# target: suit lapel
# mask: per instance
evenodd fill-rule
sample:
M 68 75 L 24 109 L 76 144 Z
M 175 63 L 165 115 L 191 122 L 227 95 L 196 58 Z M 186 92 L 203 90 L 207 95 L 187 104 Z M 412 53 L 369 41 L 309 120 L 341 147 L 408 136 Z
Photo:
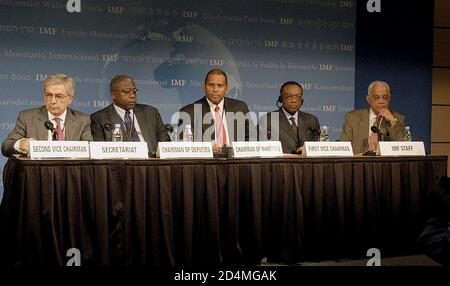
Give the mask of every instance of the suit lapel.
M 64 127 L 63 127 L 65 131 L 64 137 L 66 141 L 69 141 L 74 140 L 74 135 L 76 124 L 76 117 L 70 108 L 67 108 L 66 116 L 65 121 Z
M 202 101 L 202 116 L 201 120 L 202 120 L 201 124 L 202 128 L 202 136 L 208 128 L 209 128 L 213 125 L 211 121 L 211 123 L 204 123 L 203 120 L 205 118 L 206 114 L 211 113 L 210 111 L 210 107 L 206 99 L 206 96 L 205 96 Z M 215 138 L 215 132 L 212 133 L 213 138 Z M 211 114 L 212 118 L 214 119 L 214 114 Z M 225 107 L 225 102 L 224 105 L 224 110 L 226 110 Z
M 48 112 L 45 106 L 43 106 L 38 114 L 37 113 L 36 120 L 37 118 L 36 127 L 36 133 L 38 138 L 36 139 L 41 140 L 48 140 L 48 131 L 45 127 L 44 124 L 48 119 Z
M 146 142 L 149 142 L 150 138 L 150 132 L 149 134 L 151 123 L 147 118 L 144 114 L 139 105 L 136 105 L 134 109 L 134 113 L 138 122 L 141 132 L 143 137 Z
M 369 116 L 370 112 L 369 109 L 365 109 L 361 112 L 360 117 L 360 124 L 359 137 L 364 138 L 368 138 L 369 130 L 369 124 L 370 124 L 369 120 Z
M 227 129 L 228 136 L 232 137 L 231 136 L 230 127 L 232 123 L 233 127 L 233 132 L 232 136 L 234 137 L 228 139 L 230 142 L 238 140 L 238 124 L 237 120 L 231 120 L 231 118 L 226 117 Z M 231 112 L 234 114 L 238 112 L 242 112 L 242 110 L 238 110 L 238 105 L 232 100 L 226 97 L 224 97 L 224 107 L 223 105 L 224 112 Z
M 291 125 L 282 109 L 280 107 L 279 112 L 280 130 L 280 134 L 282 133 L 287 134 L 288 137 L 295 142 L 298 142 L 298 140 L 293 132 L 292 133 Z
M 108 114 L 108 121 L 106 122 L 110 122 L 112 126 L 110 132 L 112 132 L 112 128 L 113 130 L 115 124 L 120 123 L 122 133 L 125 134 L 125 128 L 124 123 L 122 119 L 116 111 L 113 104 L 112 103 L 109 107 Z
M 303 112 L 299 111 L 298 112 L 298 134 L 299 140 L 303 141 L 304 143 L 305 139 L 304 136 L 306 136 L 307 132 L 305 121 L 305 118 Z M 298 143 L 300 143 L 299 141 Z
M 357 143 L 362 145 L 358 146 L 360 147 L 353 147 L 356 149 L 364 150 L 366 149 L 368 145 L 369 129 L 369 123 L 370 125 L 369 118 L 370 110 L 371 109 L 367 108 L 361 111 L 359 115 L 359 126 L 357 132 L 357 136 L 352 140 L 356 140 L 361 143 Z M 362 138 L 362 140 L 357 140 L 357 139 L 358 138 Z

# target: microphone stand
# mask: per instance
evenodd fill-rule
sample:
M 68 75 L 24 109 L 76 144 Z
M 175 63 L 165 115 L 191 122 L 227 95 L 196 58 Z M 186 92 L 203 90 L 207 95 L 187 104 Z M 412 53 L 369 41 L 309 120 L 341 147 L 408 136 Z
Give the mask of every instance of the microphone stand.
M 384 140 L 384 135 L 378 127 L 374 125 L 374 126 L 371 127 L 372 132 L 377 134 L 378 138 L 378 141 L 381 142 Z M 367 151 L 362 154 L 365 156 L 376 156 L 376 151 L 370 150 Z M 381 126 L 381 118 L 379 126 Z

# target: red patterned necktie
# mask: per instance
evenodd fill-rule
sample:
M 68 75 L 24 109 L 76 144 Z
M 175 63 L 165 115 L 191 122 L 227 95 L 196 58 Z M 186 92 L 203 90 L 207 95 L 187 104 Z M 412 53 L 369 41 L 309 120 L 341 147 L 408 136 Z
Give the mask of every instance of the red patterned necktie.
M 56 118 L 53 119 L 55 120 L 57 124 L 56 123 L 56 128 L 57 140 L 60 141 L 64 141 L 64 136 L 63 129 L 61 127 L 61 119 L 56 117 Z
M 369 140 L 369 150 L 374 151 L 376 151 L 379 140 L 379 134 L 374 132 L 372 132 L 370 137 Z M 381 116 L 377 117 L 374 125 L 372 126 L 376 126 L 378 128 L 380 128 Z
M 219 106 L 216 105 L 215 110 L 214 108 L 215 113 L 214 117 L 215 117 L 215 128 L 217 136 L 217 138 L 216 143 L 222 146 L 226 144 L 227 141 L 226 134 L 223 124 Z

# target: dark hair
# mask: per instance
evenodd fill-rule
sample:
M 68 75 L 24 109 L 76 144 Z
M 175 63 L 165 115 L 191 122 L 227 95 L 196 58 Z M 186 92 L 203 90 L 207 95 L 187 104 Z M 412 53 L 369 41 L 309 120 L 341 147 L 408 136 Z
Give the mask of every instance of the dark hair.
M 111 79 L 110 84 L 110 92 L 112 92 L 113 91 L 115 86 L 119 83 L 125 80 L 132 80 L 134 82 L 133 78 L 131 76 L 125 75 L 118 75 Z
M 291 85 L 295 85 L 299 87 L 300 87 L 302 94 L 304 93 L 303 88 L 298 82 L 294 81 L 288 81 L 284 83 L 283 83 L 280 88 L 280 97 L 282 94 L 282 90 L 283 90 L 285 86 Z
M 219 69 L 213 69 L 209 71 L 206 75 L 204 83 L 206 84 L 207 80 L 209 75 L 213 74 L 217 74 L 222 75 L 225 77 L 225 82 L 228 86 L 227 77 L 226 73 L 223 70 Z
M 298 82 L 292 81 L 288 81 L 284 83 L 283 83 L 280 88 L 280 94 L 277 100 L 276 104 L 279 108 L 282 101 L 282 91 L 284 87 L 290 85 L 294 85 L 298 86 L 301 90 L 302 95 L 303 93 L 303 88 Z M 303 98 L 301 98 L 301 106 L 303 103 Z

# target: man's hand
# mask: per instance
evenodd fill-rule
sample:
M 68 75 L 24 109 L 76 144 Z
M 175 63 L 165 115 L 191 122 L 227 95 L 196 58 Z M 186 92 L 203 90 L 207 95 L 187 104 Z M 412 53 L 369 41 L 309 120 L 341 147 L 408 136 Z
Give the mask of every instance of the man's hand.
M 29 147 L 29 143 L 30 139 L 26 138 L 24 139 L 22 139 L 19 143 L 19 148 L 21 153 L 26 154 L 28 153 Z
M 304 145 L 300 147 L 297 149 L 297 152 L 302 153 L 304 149 Z
M 212 147 L 214 153 L 215 152 L 222 152 L 223 147 L 222 146 L 217 144 L 218 143 L 214 143 Z
M 391 126 L 394 126 L 396 123 L 395 117 L 393 115 L 390 111 L 390 110 L 386 108 L 382 110 L 380 114 L 381 115 L 388 121 L 390 122 Z

